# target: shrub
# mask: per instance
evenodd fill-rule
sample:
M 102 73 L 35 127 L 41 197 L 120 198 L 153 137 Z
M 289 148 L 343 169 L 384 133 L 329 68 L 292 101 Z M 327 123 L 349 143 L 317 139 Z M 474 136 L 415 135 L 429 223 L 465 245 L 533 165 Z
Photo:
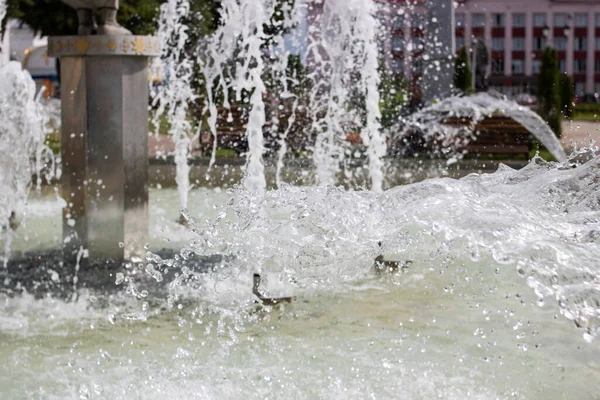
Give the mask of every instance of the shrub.
M 537 84 L 539 105 L 538 112 L 546 121 L 559 138 L 561 135 L 561 116 L 560 112 L 561 106 L 561 100 L 559 92 L 559 73 L 557 53 L 555 49 L 548 47 L 543 53 L 541 66 Z
M 463 46 L 455 60 L 454 77 L 454 85 L 457 90 L 461 91 L 466 94 L 470 94 L 472 91 L 472 73 L 469 64 L 467 52 L 466 48 Z

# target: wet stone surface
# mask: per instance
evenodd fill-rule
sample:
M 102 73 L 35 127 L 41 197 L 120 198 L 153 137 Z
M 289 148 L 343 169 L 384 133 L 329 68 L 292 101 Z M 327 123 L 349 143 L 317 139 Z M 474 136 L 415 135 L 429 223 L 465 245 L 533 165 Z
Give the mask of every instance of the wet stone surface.
M 65 256 L 62 250 L 55 249 L 22 254 L 10 260 L 6 268 L 0 269 L 0 293 L 11 295 L 28 293 L 40 298 L 50 296 L 61 299 L 71 299 L 78 291 L 83 290 L 109 295 L 123 290 L 123 284 L 134 283 L 137 291 L 146 291 L 148 296 L 164 297 L 168 290 L 168 284 L 179 274 L 181 269 L 186 267 L 191 272 L 186 279 L 186 285 L 199 273 L 205 273 L 226 265 L 227 258 L 221 255 L 203 256 L 191 254 L 184 261 L 175 251 L 168 249 L 152 252 L 153 261 L 161 260 L 162 267 L 153 266 L 153 270 L 148 270 L 148 260 L 132 260 L 118 261 L 110 260 L 94 261 L 81 257 L 78 263 L 75 256 Z M 156 279 L 156 271 L 160 272 L 161 279 Z

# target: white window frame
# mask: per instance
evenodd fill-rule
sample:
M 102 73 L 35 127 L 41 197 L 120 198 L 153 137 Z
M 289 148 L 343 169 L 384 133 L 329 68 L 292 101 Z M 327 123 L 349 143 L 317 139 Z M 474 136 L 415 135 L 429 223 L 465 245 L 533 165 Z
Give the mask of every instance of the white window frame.
M 586 36 L 578 36 L 574 38 L 573 46 L 574 50 L 575 51 L 586 51 L 588 45 Z
M 545 13 L 534 13 L 533 16 L 533 27 L 542 28 L 546 26 L 547 26 L 547 14 Z
M 485 27 L 485 14 L 483 13 L 472 13 L 471 16 L 472 27 L 475 28 L 480 28 Z
M 513 74 L 524 74 L 525 72 L 525 64 L 524 60 L 520 59 L 514 59 L 513 61 L 512 59 L 511 70 Z M 518 69 L 514 67 L 517 65 L 521 66 Z
M 586 59 L 578 59 L 574 61 L 573 65 L 574 69 L 574 73 L 579 74 L 585 74 L 587 71 L 587 64 Z
M 515 51 L 524 51 L 525 49 L 525 38 L 523 37 L 513 37 L 512 40 L 512 50 Z M 519 43 L 522 45 L 520 46 L 515 46 L 515 43 Z
M 554 13 L 553 16 L 553 26 L 559 28 L 563 28 L 568 26 L 568 14 L 566 13 Z M 561 19 L 558 22 L 557 19 Z
M 532 39 L 532 50 L 535 51 L 541 51 L 545 49 L 546 45 L 546 38 L 543 36 L 534 36 Z
M 503 13 L 493 13 L 492 16 L 492 26 L 495 27 L 505 27 L 506 22 L 506 15 Z
M 574 26 L 577 27 L 587 27 L 589 22 L 588 14 L 586 13 L 575 13 L 574 16 Z
M 406 46 L 405 45 L 405 39 L 403 36 L 395 35 L 396 36 L 392 36 L 392 40 L 391 44 L 392 48 L 392 51 L 404 51 Z
M 505 49 L 505 38 L 503 37 L 493 37 L 492 40 L 491 46 L 493 51 L 504 51 Z
M 526 14 L 524 13 L 513 13 L 511 17 L 512 19 L 512 26 L 521 28 L 526 26 Z
M 554 38 L 554 46 L 557 51 L 566 51 L 567 47 L 567 38 L 563 36 L 559 36 Z M 559 47 L 558 43 L 562 43 L 561 44 Z

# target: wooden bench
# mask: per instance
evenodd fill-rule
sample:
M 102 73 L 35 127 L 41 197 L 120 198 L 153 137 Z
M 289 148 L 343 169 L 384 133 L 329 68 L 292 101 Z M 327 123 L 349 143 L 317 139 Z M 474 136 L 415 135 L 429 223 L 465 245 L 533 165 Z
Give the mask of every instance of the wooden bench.
M 466 147 L 467 153 L 481 155 L 523 155 L 527 156 L 532 148 L 532 136 L 523 126 L 509 117 L 503 116 L 492 116 L 483 119 L 477 123 L 474 130 L 476 139 L 470 142 Z M 449 117 L 442 122 L 447 125 L 458 126 L 468 126 L 472 121 L 468 118 Z

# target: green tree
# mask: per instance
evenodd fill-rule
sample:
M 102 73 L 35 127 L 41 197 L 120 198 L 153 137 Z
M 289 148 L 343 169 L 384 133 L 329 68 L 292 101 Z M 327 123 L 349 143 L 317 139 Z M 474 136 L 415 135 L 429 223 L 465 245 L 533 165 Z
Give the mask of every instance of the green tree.
M 469 95 L 472 91 L 472 74 L 471 70 L 469 66 L 468 56 L 466 48 L 463 46 L 455 60 L 454 77 L 454 85 L 457 90 L 462 92 Z
M 379 89 L 380 99 L 379 106 L 381 114 L 381 124 L 382 128 L 390 128 L 398 122 L 402 113 L 403 108 L 406 104 L 408 100 L 408 83 L 402 74 L 391 73 L 381 68 L 380 71 L 380 78 Z
M 548 47 L 543 52 L 541 66 L 537 84 L 538 108 L 538 114 L 543 117 L 558 137 L 561 137 L 561 99 L 559 89 L 560 85 L 557 53 L 555 49 Z
M 59 0 L 7 0 L 7 18 L 14 18 L 31 27 L 35 32 L 45 36 L 71 35 L 76 34 L 78 25 L 76 13 L 72 8 L 66 5 Z M 121 0 L 119 12 L 117 16 L 118 22 L 133 33 L 142 35 L 151 34 L 155 31 L 159 6 L 167 0 Z
M 573 115 L 573 100 L 575 96 L 573 82 L 570 76 L 563 73 L 560 77 L 560 92 L 561 106 L 562 114 L 567 118 L 571 118 Z

